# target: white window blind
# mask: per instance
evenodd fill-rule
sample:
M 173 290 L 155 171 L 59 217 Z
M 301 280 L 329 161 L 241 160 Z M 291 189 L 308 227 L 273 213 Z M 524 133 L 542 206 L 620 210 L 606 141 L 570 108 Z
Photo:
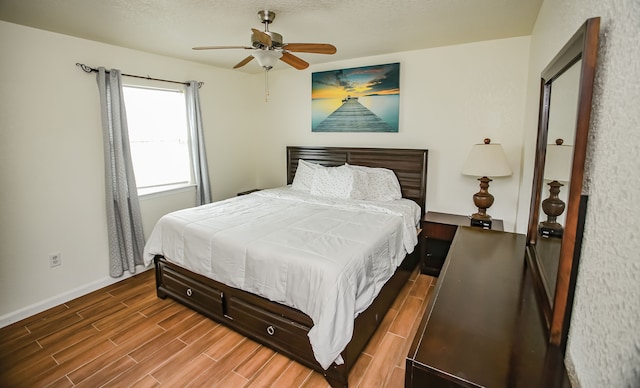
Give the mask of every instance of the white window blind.
M 181 90 L 171 90 L 132 86 L 123 86 L 123 90 L 126 109 L 132 160 L 139 194 L 154 192 L 192 184 L 192 176 L 190 159 L 189 136 L 187 122 L 185 96 Z

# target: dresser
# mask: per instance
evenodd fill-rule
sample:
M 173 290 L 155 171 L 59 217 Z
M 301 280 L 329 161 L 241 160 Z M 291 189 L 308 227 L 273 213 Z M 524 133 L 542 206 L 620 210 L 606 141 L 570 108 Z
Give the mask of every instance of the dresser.
M 524 259 L 526 240 L 525 235 L 461 226 L 456 231 L 433 296 L 422 319 L 406 360 L 405 387 L 570 387 L 559 348 L 547 345 L 545 328 L 542 321 L 530 275 Z
M 424 216 L 422 221 L 421 248 L 421 256 L 423 259 L 421 271 L 425 274 L 438 277 L 439 275 L 454 236 L 459 226 L 470 226 L 470 218 L 467 216 L 428 211 Z M 489 229 L 503 231 L 503 221 L 498 219 L 493 219 Z

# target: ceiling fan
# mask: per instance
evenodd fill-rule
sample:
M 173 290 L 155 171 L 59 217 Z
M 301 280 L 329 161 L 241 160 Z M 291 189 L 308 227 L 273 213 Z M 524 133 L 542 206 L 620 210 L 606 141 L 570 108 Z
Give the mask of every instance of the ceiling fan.
M 275 32 L 269 31 L 269 26 L 275 18 L 275 13 L 268 10 L 259 10 L 258 15 L 259 19 L 265 26 L 263 31 L 252 28 L 251 42 L 251 46 L 207 46 L 193 47 L 193 50 L 236 49 L 252 50 L 252 54 L 241 61 L 232 68 L 236 69 L 248 64 L 254 57 L 258 61 L 259 65 L 267 71 L 273 67 L 278 59 L 299 70 L 305 69 L 310 65 L 306 61 L 290 53 L 293 52 L 324 54 L 336 54 L 336 47 L 330 44 L 316 43 L 283 43 L 282 35 Z

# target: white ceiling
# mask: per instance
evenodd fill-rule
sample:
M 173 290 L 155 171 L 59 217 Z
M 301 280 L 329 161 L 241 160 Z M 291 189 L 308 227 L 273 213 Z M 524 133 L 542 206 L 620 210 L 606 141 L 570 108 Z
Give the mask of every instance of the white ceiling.
M 0 19 L 19 24 L 110 44 L 227 68 L 231 68 L 249 53 L 243 50 L 193 51 L 190 47 L 208 45 L 250 45 L 251 28 L 264 29 L 256 14 L 259 9 L 270 9 L 277 15 L 269 30 L 282 34 L 285 43 L 330 43 L 338 47 L 335 55 L 296 53 L 299 57 L 312 64 L 441 46 L 527 35 L 531 34 L 542 0 L 227 0 L 0 0 Z M 253 60 L 238 71 L 255 72 L 262 71 Z M 281 62 L 274 69 L 286 65 Z

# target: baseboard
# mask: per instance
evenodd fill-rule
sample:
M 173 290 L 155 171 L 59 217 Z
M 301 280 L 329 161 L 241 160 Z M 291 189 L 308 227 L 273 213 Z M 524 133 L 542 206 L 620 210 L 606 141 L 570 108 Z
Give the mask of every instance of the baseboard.
M 145 271 L 153 268 L 153 266 L 148 268 L 143 266 L 137 266 L 135 275 L 126 271 L 122 277 L 114 278 L 108 276 L 104 278 L 68 291 L 61 294 L 25 307 L 13 312 L 0 316 L 0 329 L 26 318 L 79 297 L 129 278 Z

